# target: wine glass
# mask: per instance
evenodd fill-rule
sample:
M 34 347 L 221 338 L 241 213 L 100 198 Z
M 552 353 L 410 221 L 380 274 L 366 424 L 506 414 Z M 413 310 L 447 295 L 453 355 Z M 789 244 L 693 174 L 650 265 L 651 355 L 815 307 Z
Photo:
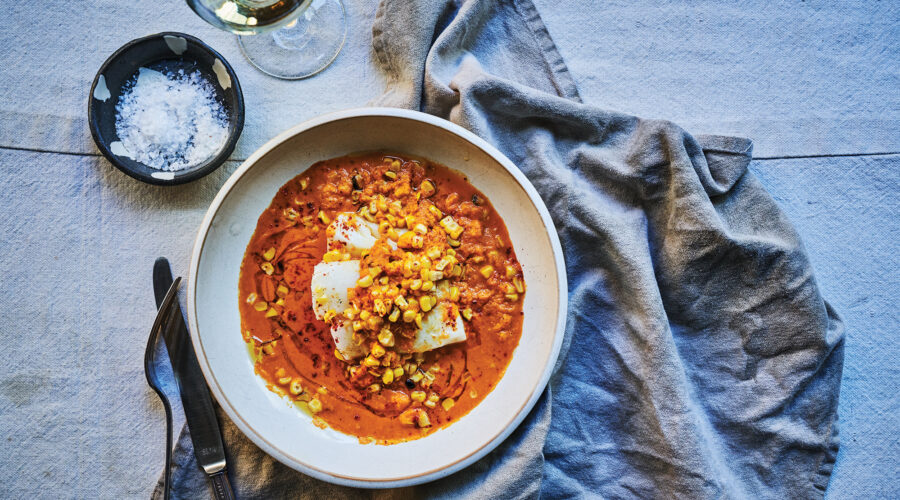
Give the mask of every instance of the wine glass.
M 272 76 L 284 79 L 300 79 L 312 76 L 326 68 L 336 58 L 342 47 L 346 37 L 347 26 L 345 10 L 340 0 L 186 0 L 189 6 L 203 19 L 216 27 L 235 33 L 242 51 L 249 61 L 260 70 Z

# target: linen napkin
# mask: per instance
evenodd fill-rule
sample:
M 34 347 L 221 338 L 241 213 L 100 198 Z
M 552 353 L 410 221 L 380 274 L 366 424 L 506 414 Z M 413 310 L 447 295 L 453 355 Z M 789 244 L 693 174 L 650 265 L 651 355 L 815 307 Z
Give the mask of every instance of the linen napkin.
M 838 447 L 836 414 L 843 354 L 843 324 L 821 296 L 801 242 L 790 223 L 748 169 L 753 144 L 742 138 L 690 135 L 670 122 L 642 119 L 581 104 L 576 87 L 531 1 L 383 0 L 372 31 L 375 59 L 390 85 L 376 104 L 420 109 L 462 125 L 494 144 L 517 164 L 535 185 L 553 216 L 564 249 L 569 282 L 569 311 L 564 348 L 551 384 L 531 414 L 508 440 L 479 462 L 447 478 L 413 488 L 371 492 L 334 486 L 294 472 L 261 452 L 220 412 L 233 483 L 240 498 L 376 497 L 381 498 L 635 497 L 740 498 L 816 498 L 824 495 Z M 175 447 L 174 495 L 186 498 L 206 495 L 208 484 L 196 465 L 186 429 Z

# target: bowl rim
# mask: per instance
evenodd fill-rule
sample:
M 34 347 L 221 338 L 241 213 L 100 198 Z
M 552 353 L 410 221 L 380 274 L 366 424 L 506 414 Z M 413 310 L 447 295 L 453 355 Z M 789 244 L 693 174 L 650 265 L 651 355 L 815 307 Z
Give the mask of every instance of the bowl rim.
M 238 77 L 229 62 L 217 51 L 195 36 L 179 32 L 165 31 L 134 39 L 124 44 L 115 51 L 103 62 L 95 75 L 88 93 L 88 124 L 94 142 L 104 157 L 118 169 L 130 177 L 149 184 L 170 186 L 188 183 L 203 177 L 214 171 L 227 161 L 234 149 L 243 129 L 245 118 L 245 109 L 243 93 Z M 166 36 L 181 37 L 221 61 L 230 78 L 235 96 L 235 126 L 231 131 L 223 149 L 216 155 L 183 175 L 176 175 L 171 179 L 157 178 L 134 170 L 118 159 L 118 156 L 112 153 L 105 141 L 101 139 L 98 120 L 93 110 L 94 91 L 101 77 L 112 63 L 128 50 L 142 43 Z
M 553 372 L 559 356 L 564 336 L 567 315 L 568 289 L 566 269 L 561 244 L 554 224 L 546 206 L 534 187 L 524 174 L 501 152 L 480 137 L 458 125 L 438 117 L 417 111 L 397 108 L 366 107 L 349 109 L 325 114 L 302 122 L 280 133 L 259 148 L 233 172 L 217 193 L 202 221 L 192 250 L 187 282 L 187 311 L 190 336 L 203 374 L 214 396 L 227 415 L 248 438 L 268 454 L 280 462 L 311 477 L 335 484 L 363 488 L 390 488 L 416 485 L 436 480 L 465 468 L 495 449 L 518 427 L 533 408 L 544 391 Z M 525 192 L 538 212 L 550 241 L 558 283 L 558 305 L 551 351 L 540 377 L 529 398 L 498 434 L 462 459 L 437 469 L 412 476 L 382 480 L 357 478 L 333 474 L 287 456 L 255 431 L 237 412 L 225 395 L 212 372 L 198 333 L 197 304 L 197 275 L 202 251 L 212 223 L 225 199 L 242 177 L 263 157 L 294 136 L 327 123 L 361 117 L 385 117 L 406 119 L 437 127 L 456 135 L 469 142 L 492 158 L 508 172 Z

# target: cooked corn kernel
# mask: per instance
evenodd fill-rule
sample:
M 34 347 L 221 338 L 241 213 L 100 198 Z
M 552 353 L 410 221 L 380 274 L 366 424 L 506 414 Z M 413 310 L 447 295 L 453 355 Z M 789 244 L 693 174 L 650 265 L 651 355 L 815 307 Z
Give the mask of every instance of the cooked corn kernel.
M 269 342 L 271 343 L 264 344 L 261 348 L 261 352 L 266 355 L 273 355 L 274 353 L 274 342 Z
M 318 213 L 318 217 L 321 222 L 326 225 L 330 224 L 331 220 L 328 216 L 327 214 L 320 210 Z
M 247 297 L 246 300 L 247 303 L 252 304 L 255 302 L 258 297 L 256 293 L 251 292 Z
M 422 283 L 421 290 L 426 292 L 432 290 L 434 287 L 434 282 L 429 280 L 430 281 L 423 281 Z
M 367 275 L 357 280 L 357 284 L 359 287 L 366 288 L 372 285 L 374 281 L 372 276 L 371 275 Z
M 513 283 L 515 288 L 518 293 L 524 293 L 525 291 L 525 285 L 523 280 L 518 277 L 513 278 Z
M 321 259 L 325 262 L 336 262 L 342 260 L 342 252 L 339 250 L 332 250 L 325 253 Z
M 338 349 L 336 349 L 335 348 L 334 353 L 335 358 L 341 361 L 346 361 L 346 360 L 343 355 L 342 355 Z
M 377 316 L 371 316 L 367 321 L 367 325 L 369 329 L 374 330 L 379 328 L 383 322 L 382 318 Z
M 404 375 L 404 369 L 401 367 L 397 367 L 393 369 L 393 373 L 395 378 L 398 378 Z
M 286 385 L 290 383 L 292 379 L 292 377 L 288 376 L 283 377 L 279 378 L 277 382 L 281 385 Z
M 417 315 L 416 311 L 409 309 L 403 313 L 403 321 L 408 323 L 414 321 Z
M 274 266 L 270 263 L 272 262 L 264 262 L 260 265 L 260 269 L 268 275 L 272 275 L 274 272 Z
M 370 355 L 376 357 L 376 358 L 380 358 L 385 355 L 386 351 L 382 345 L 378 343 L 372 343 Z
M 395 180 L 397 178 L 397 174 L 394 172 L 389 170 L 384 172 L 384 176 L 389 179 L 391 180 Z
M 421 309 L 423 312 L 427 312 L 431 310 L 432 306 L 431 299 L 427 296 L 423 296 L 419 298 L 419 302 Z
M 309 410 L 313 413 L 318 413 L 323 409 L 321 401 L 316 397 L 307 403 Z
M 352 308 L 348 308 L 343 311 L 343 313 L 344 317 L 349 320 L 351 320 L 355 319 L 356 315 L 356 311 Z
M 435 408 L 436 406 L 436 402 L 429 399 L 424 402 L 423 405 L 429 408 Z
M 368 356 L 364 359 L 363 363 L 365 366 L 374 368 L 380 366 L 380 361 L 376 358 L 372 356 Z
M 423 428 L 431 426 L 430 420 L 427 413 L 424 411 L 420 411 L 422 412 L 417 413 L 417 425 L 421 428 Z
M 360 320 L 365 321 L 369 319 L 370 316 L 371 318 L 371 314 L 368 310 L 364 310 L 359 313 L 359 316 Z
M 392 322 L 396 322 L 399 318 L 401 313 L 400 309 L 396 308 L 395 307 L 389 316 L 389 321 Z
M 281 378 L 285 376 L 286 374 L 286 372 L 284 368 L 278 368 L 275 372 L 275 374 L 274 374 L 276 378 Z
M 289 389 L 290 393 L 296 396 L 301 394 L 303 392 L 301 379 L 295 378 L 291 381 Z
M 420 235 L 424 235 L 428 233 L 428 229 L 425 225 L 421 223 L 418 223 L 414 225 L 413 230 L 416 233 Z
M 443 400 L 441 404 L 445 411 L 449 411 L 455 404 L 455 401 L 451 398 L 447 398 Z
M 410 393 L 410 397 L 413 401 L 420 402 L 420 403 L 425 401 L 426 397 L 426 393 L 423 391 L 414 391 Z
M 359 331 L 363 329 L 364 325 L 361 321 L 353 321 L 352 326 L 353 330 L 355 331 Z
M 512 266 L 508 265 L 505 268 L 507 278 L 513 278 L 517 273 L 516 269 Z
M 455 248 L 460 246 L 461 242 L 457 239 L 448 238 L 447 241 L 450 246 Z
M 453 218 L 452 216 L 447 216 L 440 220 L 440 224 L 443 229 L 449 234 L 452 239 L 458 239 L 463 231 L 463 227 L 458 224 Z
M 515 302 L 513 301 L 517 301 L 519 297 L 517 293 L 513 293 L 511 294 L 506 294 L 505 297 L 509 300 Z
M 392 347 L 394 345 L 395 341 L 393 333 L 387 328 L 385 328 L 380 331 L 378 336 L 378 340 L 381 344 L 388 347 Z
M 422 315 L 420 312 L 418 315 L 417 313 L 414 319 L 416 324 L 419 328 L 422 328 Z
M 469 308 L 465 308 L 465 309 L 461 311 L 462 316 L 467 320 L 471 320 L 473 316 L 473 311 Z
M 449 298 L 450 300 L 455 302 L 459 300 L 460 295 L 460 291 L 458 287 L 456 286 L 452 286 L 449 291 Z
M 278 315 L 278 311 L 273 308 L 269 308 L 265 315 L 266 318 L 270 318 L 275 317 Z
M 427 179 L 422 181 L 420 185 L 419 189 L 423 196 L 428 197 L 432 196 L 436 192 L 436 188 L 433 182 Z
M 479 273 L 485 278 L 489 278 L 492 275 L 494 271 L 494 267 L 491 265 L 486 265 L 479 269 Z
M 296 210 L 292 208 L 289 208 L 283 211 L 284 215 L 287 219 L 292 221 L 297 219 L 298 218 L 300 214 Z
M 280 297 L 284 297 L 288 294 L 289 290 L 287 286 L 283 285 L 279 285 L 276 290 L 276 294 Z
M 323 321 L 328 322 L 329 322 L 333 319 L 334 319 L 337 313 L 333 310 L 327 310 L 323 316 Z
M 263 253 L 263 258 L 268 261 L 272 260 L 274 258 L 276 251 L 274 247 L 271 247 Z
M 370 392 L 377 392 L 381 390 L 381 386 L 379 384 L 375 383 L 367 387 L 367 390 Z
M 440 209 L 433 205 L 429 205 L 428 208 L 429 212 L 435 217 L 439 219 L 443 217 L 443 214 Z
M 394 375 L 392 370 L 386 370 L 382 377 L 382 381 L 384 385 L 390 385 L 394 380 Z
M 300 184 L 301 190 L 305 190 L 307 187 L 309 182 L 309 178 L 307 177 L 308 178 L 301 179 Z
M 268 304 L 264 301 L 259 301 L 254 304 L 254 308 L 255 310 L 260 312 L 264 311 L 268 308 Z
M 368 205 L 368 209 L 371 214 L 377 214 L 378 212 L 378 208 L 376 200 L 375 201 L 374 199 L 370 201 Z

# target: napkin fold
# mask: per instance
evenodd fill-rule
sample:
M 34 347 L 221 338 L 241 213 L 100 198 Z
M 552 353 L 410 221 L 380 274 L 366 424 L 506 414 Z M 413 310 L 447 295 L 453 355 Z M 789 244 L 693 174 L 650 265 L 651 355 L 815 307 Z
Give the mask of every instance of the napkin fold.
M 838 451 L 837 406 L 843 356 L 843 324 L 821 296 L 802 243 L 790 223 L 748 168 L 753 144 L 745 138 L 691 135 L 670 122 L 642 119 L 581 104 L 576 86 L 530 0 L 411 0 L 383 0 L 373 28 L 373 55 L 389 86 L 375 104 L 419 109 L 463 125 L 499 148 L 530 178 L 549 208 L 562 241 L 569 281 L 569 314 L 563 351 L 548 389 L 529 416 L 507 441 L 480 461 L 452 476 L 418 487 L 372 492 L 329 485 L 291 470 L 261 452 L 220 412 L 233 484 L 240 498 L 336 497 L 449 498 L 567 497 L 822 498 Z M 175 447 L 174 497 L 204 496 L 209 488 L 194 459 L 186 428 Z

